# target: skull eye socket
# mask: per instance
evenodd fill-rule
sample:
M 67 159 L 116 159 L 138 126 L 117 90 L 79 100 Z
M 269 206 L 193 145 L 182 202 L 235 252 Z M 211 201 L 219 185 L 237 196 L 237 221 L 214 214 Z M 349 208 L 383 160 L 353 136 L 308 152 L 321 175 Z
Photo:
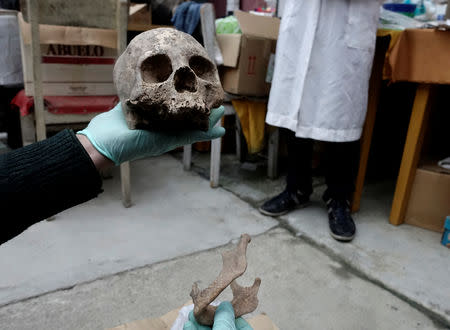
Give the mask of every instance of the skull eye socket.
M 172 73 L 172 64 L 170 59 L 167 55 L 163 54 L 159 54 L 147 58 L 142 62 L 141 67 L 141 72 L 142 78 L 145 82 L 150 83 L 158 83 L 166 81 Z
M 190 58 L 189 63 L 190 68 L 192 69 L 197 76 L 198 77 L 205 80 L 214 80 L 214 65 L 207 59 L 203 57 L 199 56 L 194 56 Z

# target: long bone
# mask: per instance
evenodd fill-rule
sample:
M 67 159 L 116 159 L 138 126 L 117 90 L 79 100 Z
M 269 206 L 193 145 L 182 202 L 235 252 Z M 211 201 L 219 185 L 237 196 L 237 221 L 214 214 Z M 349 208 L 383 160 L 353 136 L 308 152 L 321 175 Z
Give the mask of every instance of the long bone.
M 257 295 L 261 281 L 260 278 L 256 278 L 252 287 L 243 287 L 237 284 L 235 279 L 241 276 L 246 271 L 247 265 L 246 254 L 247 246 L 251 239 L 248 234 L 242 234 L 237 246 L 233 250 L 222 252 L 222 258 L 223 264 L 222 269 L 217 278 L 205 289 L 200 291 L 196 282 L 193 284 L 191 294 L 194 304 L 194 318 L 201 324 L 210 326 L 213 324 L 216 307 L 210 305 L 224 289 L 230 285 L 233 293 L 232 305 L 235 312 L 235 316 L 238 317 L 254 311 L 258 304 Z

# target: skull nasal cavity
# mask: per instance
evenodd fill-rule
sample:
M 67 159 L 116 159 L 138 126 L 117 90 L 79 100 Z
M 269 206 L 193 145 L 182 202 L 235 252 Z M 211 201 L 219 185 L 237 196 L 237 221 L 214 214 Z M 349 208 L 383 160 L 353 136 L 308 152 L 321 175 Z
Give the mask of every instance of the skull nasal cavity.
M 196 77 L 194 73 L 189 67 L 183 67 L 178 69 L 175 73 L 174 77 L 174 81 L 175 89 L 180 93 L 185 91 L 194 92 L 197 90 L 196 83 Z

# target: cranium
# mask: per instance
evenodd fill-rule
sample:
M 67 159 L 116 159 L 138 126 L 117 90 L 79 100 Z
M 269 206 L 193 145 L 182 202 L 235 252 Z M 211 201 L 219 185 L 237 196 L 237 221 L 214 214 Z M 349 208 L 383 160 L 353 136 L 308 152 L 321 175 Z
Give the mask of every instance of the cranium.
M 141 33 L 132 40 L 125 51 L 118 59 L 114 68 L 114 80 L 129 129 L 174 129 L 185 128 L 207 130 L 209 126 L 209 116 L 211 108 L 220 106 L 223 100 L 223 92 L 215 64 L 210 60 L 206 51 L 193 37 L 183 32 L 170 28 L 160 28 Z

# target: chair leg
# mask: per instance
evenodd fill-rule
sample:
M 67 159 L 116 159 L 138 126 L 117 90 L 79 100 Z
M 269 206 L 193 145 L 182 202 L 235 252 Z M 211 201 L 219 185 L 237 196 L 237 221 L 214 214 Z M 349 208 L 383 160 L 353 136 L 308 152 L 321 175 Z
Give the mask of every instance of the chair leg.
M 240 162 L 241 161 L 242 162 L 243 161 L 242 142 L 241 140 L 242 130 L 240 123 L 239 117 L 236 113 L 235 115 L 235 130 L 236 150 L 236 155 Z
M 36 126 L 36 132 L 37 140 L 40 141 L 46 139 L 46 129 L 44 113 L 44 103 L 42 85 L 41 58 L 40 35 L 38 18 L 39 16 L 39 7 L 36 1 L 27 0 L 27 6 L 29 13 L 29 19 L 31 27 L 31 53 L 32 61 L 33 83 L 34 110 Z
M 219 186 L 220 169 L 221 155 L 221 138 L 218 138 L 211 141 L 211 148 L 210 171 L 210 185 L 213 189 Z M 216 125 L 216 127 L 223 125 L 220 119 Z
M 183 164 L 184 170 L 188 171 L 191 170 L 192 158 L 192 144 L 188 145 L 185 145 L 183 148 Z
M 277 177 L 278 173 L 278 159 L 279 137 L 279 130 L 280 129 L 276 128 L 270 133 L 269 137 L 268 146 L 268 170 L 267 174 L 270 179 L 274 179 Z
M 36 129 L 34 119 L 34 113 L 33 115 L 32 113 L 25 116 L 20 116 L 21 133 L 23 146 L 25 146 L 36 142 Z
M 211 144 L 210 177 L 210 185 L 213 189 L 219 186 L 220 169 L 221 153 L 221 138 L 220 138 L 213 140 Z
M 120 165 L 121 182 L 122 194 L 122 202 L 125 208 L 127 208 L 131 206 L 131 190 L 130 163 L 126 162 Z

